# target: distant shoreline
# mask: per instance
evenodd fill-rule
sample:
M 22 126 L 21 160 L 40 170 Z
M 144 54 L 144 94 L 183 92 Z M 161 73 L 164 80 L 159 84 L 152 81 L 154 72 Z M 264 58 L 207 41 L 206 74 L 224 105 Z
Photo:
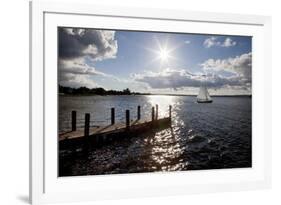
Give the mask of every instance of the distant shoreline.
M 128 95 L 124 94 L 118 95 L 119 94 L 114 95 L 108 94 L 101 95 L 95 94 L 71 94 L 59 93 L 59 96 L 73 97 L 90 96 L 150 96 L 148 95 L 155 96 L 184 96 L 195 97 L 198 95 L 194 95 L 190 94 L 191 95 L 185 94 L 126 94 Z M 251 98 L 253 96 L 251 95 L 211 95 L 211 97 L 247 97 Z
M 102 87 L 94 88 L 91 89 L 86 87 L 81 87 L 77 88 L 67 87 L 59 85 L 58 95 L 63 96 L 123 96 L 121 95 L 130 96 L 147 95 L 151 95 L 170 96 L 192 96 L 196 97 L 198 95 L 192 94 L 173 94 L 147 93 L 133 92 L 128 88 L 125 89 L 121 91 L 119 90 L 106 90 Z M 249 95 L 245 94 L 246 95 L 211 95 L 211 97 L 250 97 L 253 95 Z

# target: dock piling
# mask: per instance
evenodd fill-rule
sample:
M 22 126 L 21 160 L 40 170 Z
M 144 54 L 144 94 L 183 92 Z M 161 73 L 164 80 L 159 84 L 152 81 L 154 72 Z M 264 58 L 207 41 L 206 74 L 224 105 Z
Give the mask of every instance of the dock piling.
M 71 120 L 72 126 L 72 131 L 76 131 L 76 122 L 77 120 L 76 115 L 76 111 L 72 111 L 71 117 L 72 115 L 72 122 Z
M 126 128 L 129 128 L 130 126 L 130 111 L 128 110 L 126 110 Z
M 115 124 L 115 108 L 111 108 L 111 125 Z
M 152 107 L 152 111 L 151 115 L 152 117 L 152 121 L 154 121 L 155 117 L 155 109 L 156 108 Z
M 158 120 L 158 104 L 156 104 L 156 112 L 155 119 Z
M 173 106 L 169 105 L 169 118 L 171 118 L 172 112 L 172 107 Z
M 90 114 L 88 113 L 85 114 L 85 119 L 84 132 L 84 136 L 87 137 L 89 136 L 90 120 Z
M 139 105 L 137 108 L 137 119 L 140 120 L 141 118 L 141 109 L 140 111 L 141 107 Z

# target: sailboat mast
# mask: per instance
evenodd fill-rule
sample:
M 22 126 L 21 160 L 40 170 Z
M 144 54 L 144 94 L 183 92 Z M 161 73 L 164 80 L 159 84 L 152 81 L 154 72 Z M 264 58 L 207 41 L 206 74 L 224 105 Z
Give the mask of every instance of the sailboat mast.
M 207 89 L 205 79 L 204 77 L 203 84 L 203 85 L 205 97 L 206 101 L 208 98 L 207 93 Z

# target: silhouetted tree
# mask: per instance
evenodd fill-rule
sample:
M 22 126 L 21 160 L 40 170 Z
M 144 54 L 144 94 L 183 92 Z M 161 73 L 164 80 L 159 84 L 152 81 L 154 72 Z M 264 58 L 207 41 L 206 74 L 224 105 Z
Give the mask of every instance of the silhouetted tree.
M 95 91 L 93 93 L 93 94 L 100 95 L 105 95 L 106 94 L 106 90 L 103 88 L 95 88 L 91 90 Z
M 126 95 L 130 95 L 131 94 L 131 90 L 130 92 L 129 88 L 127 88 L 123 90 L 123 93 Z

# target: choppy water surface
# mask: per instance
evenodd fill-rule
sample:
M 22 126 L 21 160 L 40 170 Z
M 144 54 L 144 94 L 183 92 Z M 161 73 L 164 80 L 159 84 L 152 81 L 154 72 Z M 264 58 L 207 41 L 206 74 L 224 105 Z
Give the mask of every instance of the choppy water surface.
M 195 97 L 187 96 L 91 96 L 80 97 L 59 96 L 59 132 L 70 130 L 70 116 L 71 110 L 77 110 L 78 125 L 83 125 L 83 117 L 86 112 L 91 113 L 91 125 L 106 125 L 110 123 L 110 108 L 115 106 L 116 117 L 116 121 L 125 121 L 125 110 L 130 109 L 132 118 L 136 118 L 137 110 L 137 106 L 141 104 L 142 110 L 142 118 L 151 119 L 151 107 L 159 104 L 159 117 L 168 116 L 168 106 L 172 104 L 172 127 L 158 132 L 143 133 L 139 136 L 133 136 L 127 139 L 120 141 L 116 141 L 110 144 L 94 149 L 88 154 L 75 154 L 67 150 L 59 150 L 59 175 L 64 176 L 127 173 L 159 171 L 188 170 L 251 167 L 252 162 L 251 157 L 251 98 L 245 97 L 213 97 L 213 103 L 199 104 L 195 102 Z

